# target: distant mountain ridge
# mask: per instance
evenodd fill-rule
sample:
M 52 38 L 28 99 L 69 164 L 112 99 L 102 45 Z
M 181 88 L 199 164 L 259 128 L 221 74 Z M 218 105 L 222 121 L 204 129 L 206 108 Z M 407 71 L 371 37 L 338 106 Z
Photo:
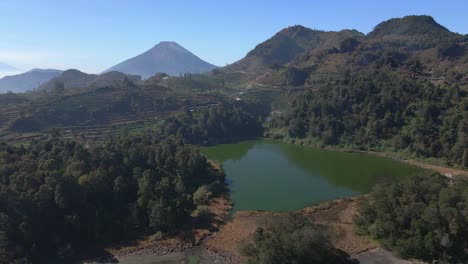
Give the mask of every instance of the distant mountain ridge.
M 174 76 L 178 76 L 185 73 L 195 73 L 193 74 L 208 72 L 218 67 L 205 61 L 204 61 L 192 53 L 175 42 L 165 41 L 158 44 L 149 50 L 137 56 L 122 62 L 103 72 L 117 71 L 133 75 L 140 75 L 144 80 L 158 73 L 165 73 Z
M 64 72 L 58 76 L 41 85 L 37 90 L 40 91 L 50 91 L 57 88 L 62 89 L 69 89 L 84 88 L 93 86 L 98 87 L 113 85 L 121 83 L 125 80 L 136 81 L 140 81 L 141 77 L 140 76 L 124 74 L 124 73 L 114 71 L 105 73 L 100 75 L 92 74 L 88 74 L 75 69 L 71 69 Z
M 364 37 L 364 34 L 354 30 L 343 30 L 338 32 L 332 31 L 326 31 L 314 30 L 300 25 L 296 25 L 281 30 L 269 39 L 259 44 L 242 59 L 223 68 L 226 71 L 240 71 L 254 73 L 260 73 L 266 71 L 275 65 L 284 65 L 291 61 L 308 50 L 335 46 L 343 40 L 350 37 L 359 38 Z
M 14 67 L 4 63 L 0 62 L 0 71 L 17 71 L 18 69 Z
M 32 69 L 30 71 L 16 75 L 6 76 L 0 79 L 0 92 L 6 92 L 11 91 L 16 93 L 29 91 L 37 88 L 44 83 L 61 74 L 62 72 L 61 70 L 49 69 Z
M 328 36 L 310 29 L 299 27 L 290 27 L 279 32 L 272 38 L 259 45 L 244 58 L 222 69 L 226 71 L 245 71 L 249 73 L 256 73 L 255 82 L 263 85 L 286 86 L 310 86 L 319 81 L 325 76 L 339 76 L 348 71 L 356 73 L 369 71 L 376 68 L 385 67 L 399 72 L 407 77 L 431 80 L 436 79 L 443 82 L 464 84 L 468 84 L 468 36 L 452 32 L 438 23 L 431 16 L 407 16 L 400 18 L 394 18 L 381 22 L 367 35 L 354 31 L 342 30 L 348 35 L 342 35 L 330 31 Z M 285 49 L 280 40 L 286 35 L 291 43 L 299 43 L 304 39 L 308 39 L 308 45 L 299 45 L 302 49 L 289 49 L 297 51 L 286 59 L 278 55 L 278 48 Z M 279 62 L 276 67 L 271 62 Z M 259 69 L 252 66 L 262 65 Z M 318 36 L 316 41 L 313 36 Z

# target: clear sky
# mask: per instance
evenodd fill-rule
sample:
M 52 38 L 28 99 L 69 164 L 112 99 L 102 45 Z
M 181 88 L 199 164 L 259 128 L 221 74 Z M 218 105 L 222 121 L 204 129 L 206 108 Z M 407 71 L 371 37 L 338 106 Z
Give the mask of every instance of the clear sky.
M 225 1 L 221 0 L 213 1 L 200 0 L 194 1 L 167 0 L 163 1 L 123 0 L 56 0 L 0 0 L 0 61 L 24 70 L 35 68 L 56 68 L 61 69 L 76 68 L 89 73 L 98 73 L 126 59 L 142 53 L 161 41 L 168 40 L 175 41 L 208 62 L 221 66 L 235 61 L 241 58 L 257 44 L 265 40 L 284 27 L 299 24 L 312 28 L 324 30 L 356 29 L 367 34 L 379 22 L 395 17 L 425 14 L 433 16 L 438 22 L 453 31 L 468 34 L 468 0 L 438 1 L 428 0 L 356 1 L 339 0 L 314 1 L 310 0 L 262 1 L 249 0 Z

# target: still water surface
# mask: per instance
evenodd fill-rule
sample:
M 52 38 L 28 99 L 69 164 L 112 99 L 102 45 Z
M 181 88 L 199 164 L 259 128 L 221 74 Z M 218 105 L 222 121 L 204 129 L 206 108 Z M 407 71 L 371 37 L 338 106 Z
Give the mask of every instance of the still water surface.
M 281 211 L 293 210 L 324 201 L 366 193 L 380 180 L 389 177 L 400 179 L 422 172 L 422 169 L 390 159 L 363 153 L 350 153 L 331 151 L 266 140 L 256 140 L 230 144 L 219 145 L 202 149 L 203 153 L 210 159 L 219 161 L 226 173 L 227 179 L 231 192 L 231 197 L 234 203 L 234 211 L 241 210 L 258 210 Z

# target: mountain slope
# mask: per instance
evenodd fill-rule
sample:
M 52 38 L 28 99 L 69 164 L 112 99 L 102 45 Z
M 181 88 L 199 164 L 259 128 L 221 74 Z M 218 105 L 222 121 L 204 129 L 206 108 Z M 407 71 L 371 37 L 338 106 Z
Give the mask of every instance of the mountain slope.
M 61 75 L 45 83 L 38 88 L 38 90 L 43 91 L 50 91 L 56 89 L 71 89 L 91 87 L 100 87 L 109 86 L 121 83 L 127 79 L 131 81 L 138 81 L 142 79 L 139 76 L 129 75 L 119 72 L 110 72 L 99 75 L 93 74 L 87 74 L 77 70 L 73 69 L 64 71 Z
M 393 18 L 389 20 L 382 22 L 375 27 L 372 32 L 369 33 L 369 36 L 376 37 L 374 36 L 395 35 L 417 35 L 426 34 L 437 35 L 451 32 L 449 30 L 436 22 L 432 17 L 423 15 L 421 16 L 414 16 L 406 16 L 402 18 Z
M 116 65 L 105 71 L 105 72 L 116 71 L 134 75 L 139 75 L 146 79 L 160 72 L 175 76 L 186 73 L 201 73 L 210 71 L 218 67 L 202 60 L 175 42 L 161 42 L 146 52 Z
M 223 68 L 226 71 L 243 71 L 251 73 L 255 73 L 264 72 L 275 65 L 282 65 L 286 64 L 305 52 L 309 50 L 338 46 L 341 41 L 349 37 L 360 38 L 364 37 L 363 34 L 354 30 L 344 30 L 337 32 L 332 31 L 328 32 L 310 29 L 299 25 L 296 25 L 282 30 L 266 41 L 258 45 L 242 59 L 234 63 Z
M 6 76 L 0 79 L 0 92 L 5 92 L 9 91 L 16 92 L 23 92 L 28 91 L 34 89 L 38 87 L 44 83 L 60 75 L 63 71 L 51 69 L 34 69 L 27 72 L 18 75 Z
M 305 85 L 310 86 L 328 76 L 339 76 L 347 71 L 359 73 L 363 73 L 377 68 L 386 67 L 408 77 L 431 80 L 437 79 L 443 82 L 452 82 L 463 84 L 468 83 L 468 36 L 452 32 L 439 24 L 430 16 L 409 16 L 401 18 L 394 18 L 379 24 L 367 35 L 359 38 L 353 37 L 344 39 L 336 45 L 322 48 L 310 49 L 298 56 L 286 65 L 276 69 L 268 74 L 256 79 L 266 85 L 292 85 L 296 86 Z

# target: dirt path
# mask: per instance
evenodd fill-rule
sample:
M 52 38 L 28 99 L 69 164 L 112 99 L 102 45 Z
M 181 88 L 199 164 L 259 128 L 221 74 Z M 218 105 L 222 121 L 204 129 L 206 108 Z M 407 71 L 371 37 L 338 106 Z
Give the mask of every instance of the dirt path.
M 414 160 L 402 160 L 403 162 L 414 165 L 419 167 L 436 171 L 443 175 L 450 177 L 462 176 L 467 177 L 468 175 L 468 171 L 459 169 L 451 168 L 435 165 Z
M 362 153 L 368 153 L 370 154 L 392 159 L 405 163 L 420 167 L 426 169 L 432 170 L 437 172 L 443 175 L 451 177 L 460 176 L 468 177 L 468 170 L 466 170 L 438 165 L 433 164 L 426 162 L 418 160 L 398 158 L 393 155 L 386 153 L 382 152 L 368 151 L 362 151 Z
M 371 250 L 352 256 L 354 257 L 352 258 L 358 260 L 360 264 L 424 264 L 424 262 L 415 261 L 407 260 L 403 260 L 396 257 L 390 252 L 381 248 L 376 248 Z

